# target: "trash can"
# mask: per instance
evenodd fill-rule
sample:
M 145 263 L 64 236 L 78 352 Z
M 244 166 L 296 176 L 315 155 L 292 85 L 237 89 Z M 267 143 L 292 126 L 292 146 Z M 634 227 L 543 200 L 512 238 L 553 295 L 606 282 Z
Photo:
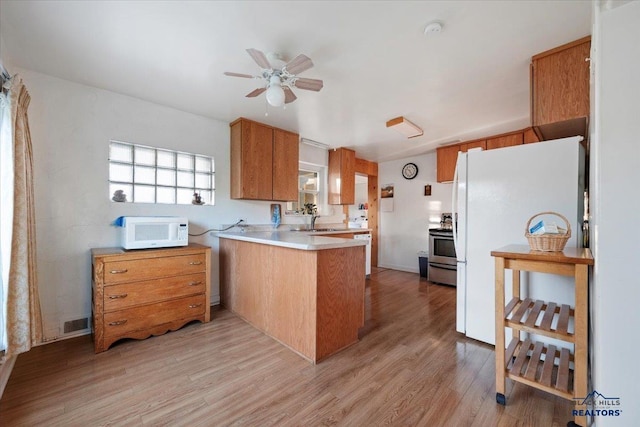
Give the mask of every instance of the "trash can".
M 419 264 L 420 277 L 422 277 L 427 278 L 428 262 L 428 252 L 423 251 L 419 251 L 421 252 L 418 252 Z

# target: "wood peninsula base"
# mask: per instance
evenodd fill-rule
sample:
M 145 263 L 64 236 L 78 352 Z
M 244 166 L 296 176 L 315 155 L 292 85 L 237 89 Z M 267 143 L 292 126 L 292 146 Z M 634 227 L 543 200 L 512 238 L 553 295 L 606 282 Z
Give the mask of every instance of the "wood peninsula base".
M 319 361 L 358 341 L 358 331 L 364 324 L 365 246 L 357 246 L 316 250 L 306 250 L 220 238 L 220 273 L 221 303 L 252 325 L 314 363 Z

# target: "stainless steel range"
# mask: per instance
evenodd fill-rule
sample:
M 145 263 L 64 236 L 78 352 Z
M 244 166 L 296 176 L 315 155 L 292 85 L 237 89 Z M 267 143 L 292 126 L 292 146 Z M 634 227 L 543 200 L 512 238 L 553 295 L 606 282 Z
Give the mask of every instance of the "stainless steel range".
M 428 281 L 455 286 L 457 281 L 457 262 L 453 238 L 453 227 L 451 214 L 444 213 L 442 216 L 441 228 L 429 230 L 429 254 Z

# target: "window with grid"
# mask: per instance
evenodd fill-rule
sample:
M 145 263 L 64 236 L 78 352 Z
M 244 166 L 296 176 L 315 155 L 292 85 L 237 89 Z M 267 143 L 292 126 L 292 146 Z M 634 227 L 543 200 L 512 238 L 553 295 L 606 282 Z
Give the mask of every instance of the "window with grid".
M 113 201 L 120 202 L 170 204 L 214 204 L 215 177 L 214 172 L 214 159 L 209 156 L 156 148 L 118 141 L 110 141 L 109 158 L 109 196 Z

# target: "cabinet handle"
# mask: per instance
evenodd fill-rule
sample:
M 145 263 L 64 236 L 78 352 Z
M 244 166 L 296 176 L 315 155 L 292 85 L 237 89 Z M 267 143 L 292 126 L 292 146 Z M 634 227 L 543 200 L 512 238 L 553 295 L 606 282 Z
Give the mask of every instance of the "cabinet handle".
M 123 319 L 125 320 L 122 320 L 111 322 L 107 325 L 112 326 L 117 326 L 122 325 L 126 323 L 127 323 L 127 319 Z
M 127 293 L 123 293 L 125 294 L 111 295 L 109 297 L 109 299 L 120 299 L 125 298 L 129 295 Z
M 202 284 L 202 281 L 193 281 L 188 284 L 188 286 L 196 286 Z
M 200 265 L 203 263 L 200 261 L 193 261 L 188 264 L 192 265 Z
M 127 273 L 128 271 L 128 269 L 124 269 L 120 270 L 110 270 L 110 273 L 113 274 L 120 274 Z
M 189 305 L 189 308 L 196 308 L 202 306 L 202 303 L 197 303 L 199 304 L 193 304 Z

